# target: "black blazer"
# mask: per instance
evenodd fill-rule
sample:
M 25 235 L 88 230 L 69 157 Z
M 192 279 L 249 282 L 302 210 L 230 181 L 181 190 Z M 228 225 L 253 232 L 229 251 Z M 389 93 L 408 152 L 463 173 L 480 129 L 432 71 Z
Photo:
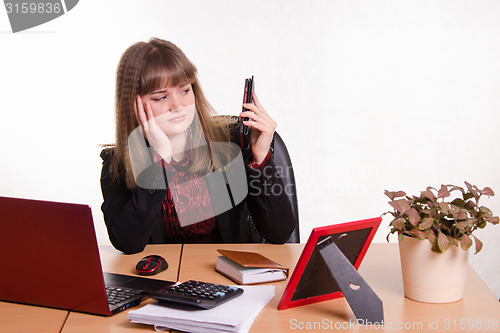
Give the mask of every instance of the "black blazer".
M 247 197 L 240 203 L 231 209 L 215 217 L 221 239 L 225 243 L 253 243 L 258 242 L 285 243 L 298 225 L 298 218 L 283 187 L 280 171 L 276 169 L 274 161 L 274 139 L 271 148 L 271 160 L 263 170 L 258 170 L 248 167 L 248 163 L 253 156 L 250 148 L 242 149 L 242 155 L 246 165 L 247 183 L 252 181 Z M 111 179 L 109 170 L 113 153 L 113 148 L 106 148 L 101 153 L 103 164 L 101 178 L 101 187 L 104 201 L 101 207 L 110 240 L 115 248 L 127 254 L 141 252 L 148 243 L 166 243 L 165 230 L 162 218 L 162 202 L 166 195 L 167 189 L 156 189 L 158 182 L 163 180 L 165 170 L 156 164 L 151 165 L 157 170 L 149 170 L 140 182 L 142 184 L 150 184 L 149 189 L 138 187 L 134 190 L 127 189 L 124 179 L 115 182 Z M 232 131 L 231 142 L 239 144 L 238 126 L 234 126 Z M 269 194 L 272 187 L 280 190 L 273 194 Z

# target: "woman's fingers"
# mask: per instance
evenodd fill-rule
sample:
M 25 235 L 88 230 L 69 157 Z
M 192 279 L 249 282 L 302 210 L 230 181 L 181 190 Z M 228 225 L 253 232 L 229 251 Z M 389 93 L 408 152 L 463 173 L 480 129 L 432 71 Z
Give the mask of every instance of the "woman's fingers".
M 146 124 L 148 120 L 144 111 L 143 103 L 141 97 L 138 95 L 137 94 L 135 109 L 136 113 L 136 117 L 141 126 L 144 126 L 145 122 Z
M 261 109 L 256 105 L 252 103 L 244 103 L 243 106 L 244 108 L 249 110 L 255 113 L 257 113 L 259 114 L 263 112 L 262 109 Z
M 155 119 L 151 106 L 148 102 L 144 103 L 143 102 L 140 96 L 139 95 L 137 96 L 136 111 L 137 117 L 139 118 L 139 122 L 141 126 L 144 130 L 146 132 L 148 132 L 154 129 L 156 125 Z
M 252 95 L 254 103 L 257 107 L 259 110 L 260 111 L 261 111 L 266 114 L 267 114 L 266 110 L 264 109 L 260 103 L 258 98 L 257 97 L 256 93 L 253 93 Z
M 253 103 L 244 103 L 243 106 L 247 109 L 259 114 L 267 114 L 267 111 L 263 108 L 258 99 L 256 94 L 254 92 L 253 94 Z
M 258 113 L 250 111 L 245 111 L 240 114 L 241 117 L 245 117 L 251 119 L 251 122 L 250 120 L 246 123 L 243 124 L 260 129 L 268 129 L 269 131 L 273 131 L 276 127 L 276 123 L 268 114 Z M 257 123 L 267 126 L 265 128 L 254 126 Z
M 267 112 L 262 106 L 256 94 L 254 93 L 252 94 L 254 103 L 244 103 L 243 106 L 250 111 L 245 111 L 240 114 L 240 117 L 245 117 L 250 119 L 255 122 L 258 122 L 266 124 L 274 131 L 276 127 L 276 122 L 271 118 Z M 251 127 L 256 127 L 255 125 Z
M 152 121 L 154 122 L 155 120 L 151 107 L 149 103 L 146 103 L 146 117 L 148 121 Z
M 258 130 L 262 133 L 266 133 L 269 132 L 270 128 L 261 122 L 251 121 L 244 121 L 244 124 L 250 127 L 254 128 Z
M 262 106 L 255 92 L 252 96 L 254 103 L 246 103 L 242 106 L 250 111 L 244 111 L 240 113 L 240 118 L 248 118 L 249 120 L 242 123 L 253 129 L 251 130 L 250 137 L 250 143 L 252 147 L 252 152 L 254 157 L 257 162 L 262 162 L 267 155 L 269 151 L 273 135 L 278 124 L 273 120 Z
M 141 128 L 143 134 L 155 151 L 161 155 L 168 162 L 172 153 L 172 145 L 168 138 L 156 122 L 150 103 L 144 103 L 141 97 L 137 94 L 134 110 L 136 118 Z
M 263 118 L 256 113 L 251 111 L 243 111 L 245 112 L 241 112 L 240 115 L 241 118 L 249 118 L 255 121 L 256 121 L 260 118 Z

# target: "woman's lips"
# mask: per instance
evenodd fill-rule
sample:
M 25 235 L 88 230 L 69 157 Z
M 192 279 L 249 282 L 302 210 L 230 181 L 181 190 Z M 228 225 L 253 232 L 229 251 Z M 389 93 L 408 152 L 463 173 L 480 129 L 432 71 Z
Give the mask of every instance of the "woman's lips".
M 171 122 L 182 122 L 185 118 L 186 116 L 184 115 L 180 115 L 182 116 L 177 116 L 169 120 Z

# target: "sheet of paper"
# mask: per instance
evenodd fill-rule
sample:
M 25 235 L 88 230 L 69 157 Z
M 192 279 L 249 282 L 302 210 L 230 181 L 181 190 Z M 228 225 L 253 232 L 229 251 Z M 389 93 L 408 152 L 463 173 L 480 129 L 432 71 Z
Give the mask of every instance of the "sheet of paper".
M 175 329 L 193 332 L 219 332 L 223 331 L 232 332 L 247 332 L 255 319 L 264 306 L 274 297 L 274 286 L 270 285 L 265 286 L 238 286 L 244 289 L 244 293 L 240 296 L 216 307 L 206 310 L 200 310 L 180 305 L 173 306 L 170 304 L 166 305 L 159 302 L 147 305 L 137 310 L 130 311 L 127 316 L 132 322 L 153 325 L 158 329 L 166 328 Z

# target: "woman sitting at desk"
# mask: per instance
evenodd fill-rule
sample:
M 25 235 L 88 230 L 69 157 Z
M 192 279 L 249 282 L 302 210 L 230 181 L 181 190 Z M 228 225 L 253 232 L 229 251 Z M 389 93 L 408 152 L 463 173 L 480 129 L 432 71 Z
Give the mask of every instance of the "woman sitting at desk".
M 125 253 L 141 252 L 148 243 L 226 243 L 259 242 L 285 243 L 298 222 L 285 191 L 275 194 L 268 191 L 266 184 L 280 184 L 281 180 L 273 168 L 273 139 L 276 123 L 263 108 L 254 93 L 255 104 L 243 104 L 249 111 L 241 112 L 239 117 L 249 117 L 242 123 L 250 128 L 249 146 L 244 145 L 239 134 L 239 121 L 230 117 L 216 116 L 201 90 L 195 67 L 178 47 L 167 41 L 154 38 L 147 42 L 139 42 L 129 47 L 122 56 L 117 69 L 116 86 L 116 146 L 104 149 L 101 155 L 103 162 L 101 185 L 104 200 L 102 209 L 110 240 L 115 248 Z M 213 196 L 214 175 L 223 175 L 222 182 L 225 191 L 229 165 L 238 165 L 238 157 L 243 160 L 243 184 L 251 190 L 241 202 L 232 201 L 232 207 L 221 209 L 218 195 Z

